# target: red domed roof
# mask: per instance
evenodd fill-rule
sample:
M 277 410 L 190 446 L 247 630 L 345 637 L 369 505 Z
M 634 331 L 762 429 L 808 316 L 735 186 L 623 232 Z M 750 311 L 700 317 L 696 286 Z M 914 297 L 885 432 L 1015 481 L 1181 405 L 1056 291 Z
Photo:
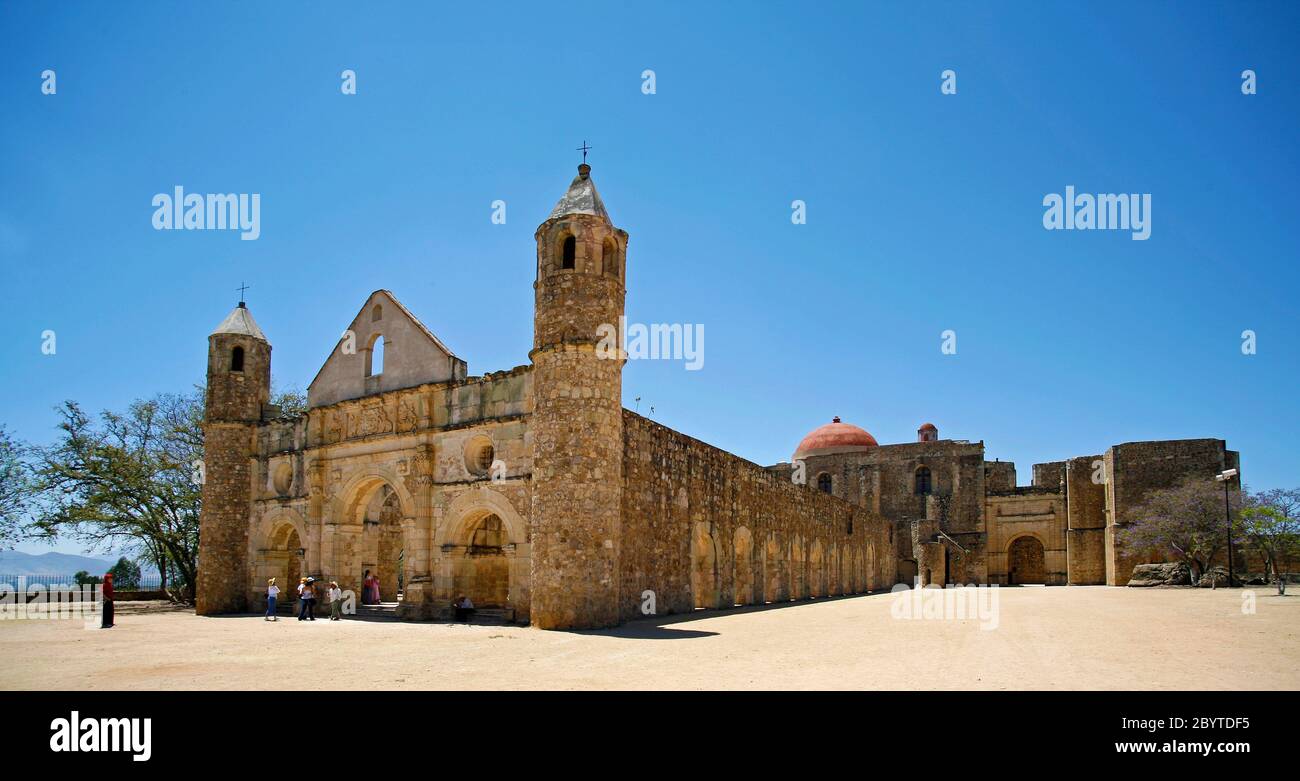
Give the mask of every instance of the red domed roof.
M 821 426 L 810 433 L 799 443 L 794 455 L 795 459 L 811 455 L 822 455 L 838 452 L 850 452 L 878 446 L 876 439 L 867 431 L 857 426 L 840 422 L 840 417 L 835 417 L 831 423 Z
M 933 424 L 928 422 L 921 425 L 918 430 L 933 430 L 937 431 L 937 427 Z

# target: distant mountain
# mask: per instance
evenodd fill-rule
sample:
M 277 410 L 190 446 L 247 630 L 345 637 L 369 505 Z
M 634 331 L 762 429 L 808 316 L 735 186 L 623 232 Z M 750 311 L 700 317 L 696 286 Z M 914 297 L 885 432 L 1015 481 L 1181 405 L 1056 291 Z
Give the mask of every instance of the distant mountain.
M 71 575 L 83 570 L 92 574 L 103 574 L 116 563 L 116 558 L 110 561 L 91 557 L 52 552 L 36 555 L 15 551 L 0 551 L 0 575 Z

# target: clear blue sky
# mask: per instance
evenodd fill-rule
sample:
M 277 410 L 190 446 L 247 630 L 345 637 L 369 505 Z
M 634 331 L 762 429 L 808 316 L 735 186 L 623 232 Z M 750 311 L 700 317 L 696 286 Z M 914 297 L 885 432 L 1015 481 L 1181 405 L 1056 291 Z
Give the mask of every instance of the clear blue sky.
M 704 324 L 705 369 L 688 373 L 679 362 L 630 362 L 624 374 L 624 399 L 665 424 L 763 464 L 787 459 L 804 433 L 838 414 L 888 442 L 911 441 L 920 422 L 934 421 L 944 437 L 986 441 L 988 457 L 1015 461 L 1023 484 L 1033 463 L 1095 453 L 1122 441 L 1216 436 L 1242 452 L 1245 478 L 1253 488 L 1300 486 L 1297 400 L 1297 34 L 1300 11 L 1294 3 L 961 3 L 473 4 L 359 3 L 119 4 L 59 2 L 0 5 L 0 248 L 9 312 L 0 322 L 0 421 L 27 441 L 50 441 L 58 402 L 72 398 L 94 411 L 202 381 L 207 337 L 249 283 L 248 304 L 273 344 L 276 384 L 304 388 L 369 292 L 388 287 L 478 373 L 526 364 L 532 329 L 533 233 L 572 178 L 581 140 L 592 144 L 593 176 L 616 223 L 630 233 L 627 312 L 631 321 Z M 1153 236 L 1143 243 L 1122 232 L 1044 231 L 1042 198 L 1070 185 L 1082 191 L 1152 193 Z M 191 192 L 261 193 L 261 239 L 241 242 L 234 232 L 154 231 L 152 197 L 179 184 Z M 940 71 L 956 70 L 958 95 L 940 95 Z M 340 71 L 357 71 L 358 95 L 340 94 Z M 1258 72 L 1258 95 L 1242 95 L 1240 72 Z M 940 354 L 940 332 L 957 331 L 957 355 Z M 58 95 L 42 95 L 40 73 L 56 70 Z M 791 224 L 791 200 L 807 202 L 807 225 Z M 1258 355 L 1241 354 L 1242 330 L 1257 332 Z M 57 355 L 41 355 L 43 330 L 57 331 Z M 491 202 L 507 201 L 507 224 L 491 224 Z M 642 70 L 656 71 L 657 95 L 642 94 Z

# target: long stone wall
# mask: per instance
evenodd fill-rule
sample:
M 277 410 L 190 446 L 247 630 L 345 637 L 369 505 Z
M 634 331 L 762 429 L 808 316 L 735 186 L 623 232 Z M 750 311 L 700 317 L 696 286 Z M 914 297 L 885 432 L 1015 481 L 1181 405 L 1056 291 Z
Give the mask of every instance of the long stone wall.
M 841 499 L 792 482 L 790 478 L 682 434 L 623 409 L 624 453 L 619 613 L 622 620 L 641 617 L 652 600 L 656 614 L 687 612 L 697 607 L 726 607 L 889 588 L 896 580 L 893 527 L 875 514 Z

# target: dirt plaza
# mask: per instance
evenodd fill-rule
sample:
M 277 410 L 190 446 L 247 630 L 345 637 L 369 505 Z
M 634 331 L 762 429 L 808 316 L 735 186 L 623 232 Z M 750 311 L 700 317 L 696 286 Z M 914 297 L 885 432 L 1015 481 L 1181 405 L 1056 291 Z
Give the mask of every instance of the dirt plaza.
M 1245 589 L 1136 589 L 1109 587 L 998 588 L 996 628 L 978 619 L 899 618 L 895 594 L 886 593 L 637 620 L 611 630 L 558 632 L 525 627 L 364 621 L 266 622 L 259 616 L 197 617 L 189 610 L 121 607 L 116 628 L 88 630 L 81 620 L 0 620 L 0 690 L 378 689 L 603 690 L 824 689 L 874 690 L 1161 689 L 1234 690 L 1300 689 L 1300 594 L 1279 597 L 1272 588 L 1253 590 L 1253 613 Z

